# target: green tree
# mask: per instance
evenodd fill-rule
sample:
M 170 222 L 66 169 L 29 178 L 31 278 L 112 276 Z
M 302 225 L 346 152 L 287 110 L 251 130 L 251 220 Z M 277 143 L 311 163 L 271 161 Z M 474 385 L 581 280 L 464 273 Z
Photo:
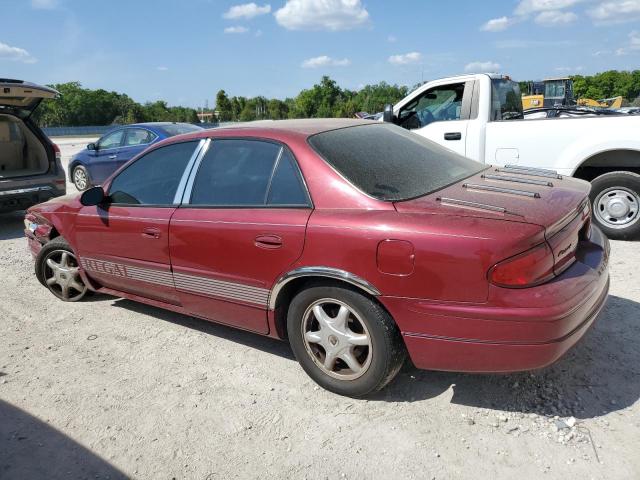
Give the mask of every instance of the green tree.
M 218 121 L 231 121 L 233 117 L 232 105 L 225 91 L 220 89 L 216 95 L 216 109 L 218 112 Z

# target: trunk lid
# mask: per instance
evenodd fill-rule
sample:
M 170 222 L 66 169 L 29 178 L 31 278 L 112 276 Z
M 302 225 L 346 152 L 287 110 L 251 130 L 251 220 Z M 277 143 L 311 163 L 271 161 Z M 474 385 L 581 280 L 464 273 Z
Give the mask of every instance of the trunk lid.
M 43 99 L 49 99 L 58 97 L 60 93 L 51 88 L 19 80 L 0 78 L 0 113 L 4 109 L 17 113 L 23 119 L 28 117 L 37 107 Z
M 554 273 L 558 274 L 573 262 L 579 241 L 589 233 L 591 215 L 588 199 L 590 184 L 584 181 L 559 175 L 554 171 L 512 166 L 493 167 L 432 194 L 415 199 L 394 204 L 398 212 L 452 215 L 493 219 L 500 218 L 505 220 L 539 225 L 545 229 L 545 238 L 554 254 Z

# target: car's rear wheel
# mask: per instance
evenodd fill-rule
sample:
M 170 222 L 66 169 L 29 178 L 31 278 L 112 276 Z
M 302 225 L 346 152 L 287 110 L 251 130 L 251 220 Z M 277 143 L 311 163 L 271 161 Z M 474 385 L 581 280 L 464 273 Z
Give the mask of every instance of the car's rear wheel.
M 85 167 L 81 166 L 76 166 L 73 171 L 72 178 L 73 178 L 73 182 L 75 186 L 79 191 L 83 191 L 88 189 L 91 185 L 90 178 L 88 172 Z
M 39 281 L 45 286 L 58 298 L 64 301 L 72 302 L 81 300 L 87 293 L 88 289 L 79 274 L 79 264 L 74 252 L 65 240 L 61 237 L 57 237 L 45 245 L 38 254 L 35 265 L 36 275 Z
M 396 324 L 387 312 L 373 300 L 354 290 L 336 286 L 315 286 L 304 290 L 295 296 L 290 305 L 287 318 L 288 335 L 294 354 L 304 370 L 314 381 L 324 388 L 338 394 L 355 397 L 363 396 L 380 390 L 392 380 L 400 369 L 405 359 L 405 349 Z
M 592 181 L 592 187 L 590 197 L 593 210 L 593 219 L 608 237 L 612 239 L 631 239 L 640 237 L 640 175 L 630 172 L 619 171 L 603 174 Z

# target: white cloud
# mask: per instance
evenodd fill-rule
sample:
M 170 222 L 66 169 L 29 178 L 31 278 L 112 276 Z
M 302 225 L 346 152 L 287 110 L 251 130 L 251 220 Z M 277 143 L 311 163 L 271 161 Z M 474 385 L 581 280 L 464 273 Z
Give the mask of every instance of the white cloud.
M 618 56 L 626 55 L 632 52 L 640 51 L 640 31 L 633 31 L 628 34 L 629 39 L 629 43 L 624 47 L 617 49 L 615 53 Z
M 352 63 L 348 58 L 340 59 L 334 59 L 328 56 L 324 55 L 319 57 L 310 58 L 302 62 L 301 66 L 304 68 L 310 68 L 333 67 L 343 67 L 348 66 Z
M 28 51 L 22 48 L 11 46 L 4 43 L 0 42 L 0 60 L 5 60 L 18 61 L 24 63 L 36 63 L 37 59 L 32 56 Z
M 32 8 L 37 9 L 55 9 L 58 5 L 58 0 L 31 0 L 31 4 Z
M 393 35 L 389 35 L 387 38 L 387 41 L 390 43 L 396 43 L 398 38 Z
M 580 72 L 584 70 L 584 66 L 577 66 L 575 67 L 556 67 L 554 70 L 558 72 L 568 73 L 573 72 Z
M 472 62 L 468 64 L 464 67 L 465 72 L 474 72 L 479 73 L 492 72 L 496 72 L 501 69 L 501 65 L 495 62 L 489 61 L 475 61 L 477 62 Z
M 224 29 L 224 33 L 227 34 L 241 34 L 246 33 L 250 30 L 248 28 L 241 26 L 231 26 L 233 27 L 228 27 Z
M 388 62 L 394 65 L 401 65 L 414 64 L 420 62 L 422 59 L 422 54 L 418 52 L 412 52 L 405 54 L 400 54 L 391 56 L 388 58 Z
M 232 6 L 227 12 L 223 14 L 223 17 L 227 19 L 237 19 L 242 18 L 247 19 L 251 19 L 258 16 L 267 14 L 271 12 L 271 4 L 266 4 L 262 6 L 258 6 L 257 4 L 252 2 L 252 3 L 237 5 Z
M 168 67 L 164 66 L 160 66 L 156 67 L 156 70 L 161 71 L 168 71 L 169 69 Z
M 497 18 L 491 19 L 481 26 L 481 30 L 491 32 L 498 32 L 507 29 L 513 21 L 506 16 Z
M 611 1 L 604 1 L 588 11 L 589 16 L 597 23 L 622 23 L 632 21 L 640 20 L 640 0 L 613 0 Z
M 369 19 L 369 14 L 359 0 L 287 0 L 285 5 L 274 13 L 277 22 L 286 29 L 293 30 L 328 30 L 333 31 L 354 29 L 367 23 Z
M 569 24 L 573 22 L 578 18 L 576 14 L 572 12 L 550 11 L 543 11 L 537 15 L 534 22 L 542 26 L 554 26 L 565 25 Z
M 526 15 L 539 12 L 565 9 L 575 5 L 584 0 L 521 0 L 514 12 L 517 15 Z

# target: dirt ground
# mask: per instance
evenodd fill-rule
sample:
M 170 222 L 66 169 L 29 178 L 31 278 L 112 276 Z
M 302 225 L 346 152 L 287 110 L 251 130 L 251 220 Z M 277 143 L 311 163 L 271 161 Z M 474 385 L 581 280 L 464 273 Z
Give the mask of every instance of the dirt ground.
M 0 479 L 65 478 L 216 479 L 252 478 L 367 479 L 527 478 L 640 479 L 640 243 L 613 242 L 610 298 L 598 322 L 582 342 L 556 365 L 539 372 L 494 376 L 419 371 L 408 365 L 383 392 L 367 400 L 346 399 L 319 389 L 297 365 L 287 344 L 120 299 L 97 295 L 79 304 L 66 304 L 55 299 L 35 280 L 32 261 L 22 234 L 22 213 L 0 216 Z M 65 157 L 91 140 L 61 142 Z

